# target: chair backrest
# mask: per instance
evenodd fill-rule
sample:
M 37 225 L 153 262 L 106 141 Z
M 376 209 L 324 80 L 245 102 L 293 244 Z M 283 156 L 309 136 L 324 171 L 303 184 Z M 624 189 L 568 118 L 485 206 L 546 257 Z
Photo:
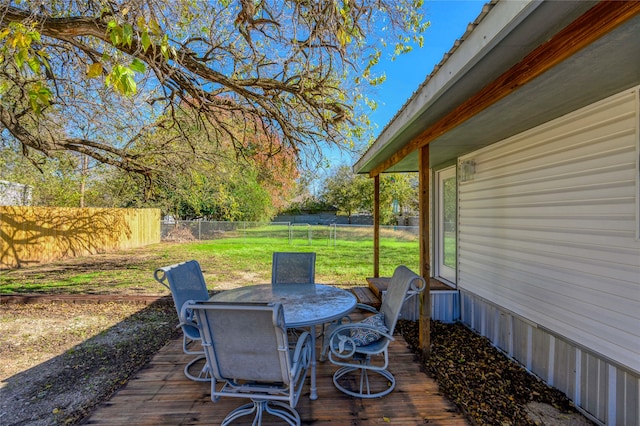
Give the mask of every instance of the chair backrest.
M 191 319 L 182 317 L 182 308 L 186 301 L 205 301 L 209 299 L 209 294 L 206 285 L 199 263 L 195 260 L 188 261 L 159 268 L 155 271 L 154 276 L 157 281 L 166 287 L 170 289 L 177 313 L 181 323 Z M 192 326 L 183 326 L 183 331 L 190 336 L 199 336 L 199 330 Z
M 423 278 L 409 269 L 405 265 L 401 265 L 396 268 L 388 286 L 386 294 L 383 299 L 380 311 L 384 313 L 385 323 L 389 330 L 389 334 L 393 334 L 396 324 L 404 302 L 409 295 L 409 291 L 417 293 L 423 291 L 426 287 L 426 283 Z
M 214 377 L 219 380 L 237 383 L 241 381 L 290 384 L 290 362 L 287 337 L 282 304 L 251 304 L 212 302 L 190 304 L 201 328 L 202 344 Z
M 274 252 L 272 263 L 272 284 L 296 284 L 315 283 L 315 268 L 316 252 Z

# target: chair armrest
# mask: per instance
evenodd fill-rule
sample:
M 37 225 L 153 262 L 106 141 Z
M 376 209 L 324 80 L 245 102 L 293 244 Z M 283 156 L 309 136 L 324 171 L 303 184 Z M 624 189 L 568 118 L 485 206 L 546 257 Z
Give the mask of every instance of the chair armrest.
M 413 279 L 411 282 L 410 288 L 408 292 L 408 293 L 412 293 L 412 295 L 418 294 L 423 292 L 425 290 L 426 286 L 426 282 L 424 278 L 420 277 L 417 277 L 420 279 Z M 420 284 L 420 287 L 416 286 L 416 282 Z
M 377 313 L 379 313 L 376 309 L 369 305 L 358 303 L 357 303 L 354 309 L 354 310 L 359 309 L 376 314 Z M 351 317 L 347 314 L 332 322 L 336 324 L 351 323 L 352 321 Z
M 185 326 L 192 326 L 197 328 L 198 326 L 195 319 L 193 312 L 193 305 L 197 302 L 194 300 L 187 300 L 183 305 L 180 311 L 179 318 L 179 323 L 177 327 L 178 328 Z
M 378 310 L 371 306 L 366 304 L 358 303 L 357 302 L 355 309 L 361 309 L 370 312 L 374 313 L 378 313 Z
M 305 345 L 309 344 L 310 340 L 310 334 L 308 331 L 304 331 L 299 337 L 296 343 L 296 345 L 293 353 L 292 360 L 295 362 L 299 359 L 304 349 Z
M 351 330 L 356 329 L 363 329 L 375 331 L 381 338 L 385 338 L 391 341 L 395 340 L 393 335 L 369 324 L 355 323 L 349 323 L 347 324 L 338 325 L 332 332 L 329 338 L 329 347 L 331 352 L 336 356 L 340 358 L 348 358 L 354 355 L 357 351 L 358 346 L 355 343 L 351 336 Z
M 309 332 L 305 331 L 298 338 L 295 348 L 291 357 L 292 362 L 291 369 L 291 374 L 296 382 L 301 371 L 304 371 L 310 363 L 311 359 L 311 347 L 310 349 L 311 336 Z

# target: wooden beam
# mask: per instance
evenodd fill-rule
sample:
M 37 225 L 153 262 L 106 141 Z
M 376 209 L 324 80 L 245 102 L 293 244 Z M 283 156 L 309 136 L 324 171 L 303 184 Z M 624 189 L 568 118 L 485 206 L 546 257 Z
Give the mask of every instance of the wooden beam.
M 429 248 L 430 236 L 430 184 L 429 151 L 429 145 L 420 148 L 419 155 L 419 225 L 420 275 L 426 280 L 426 287 L 421 296 L 421 301 L 419 325 L 419 345 L 422 353 L 425 358 L 429 356 L 430 350 L 430 320 L 431 316 L 430 289 L 430 252 Z
M 369 175 L 376 175 L 383 172 L 397 163 L 412 152 L 424 146 L 509 95 L 600 38 L 640 13 L 640 1 L 602 1 L 577 19 L 549 40 L 531 52 L 521 61 L 456 108 L 395 153 L 387 160 L 372 170 Z
M 380 244 L 380 178 L 378 174 L 374 178 L 374 277 L 379 277 Z

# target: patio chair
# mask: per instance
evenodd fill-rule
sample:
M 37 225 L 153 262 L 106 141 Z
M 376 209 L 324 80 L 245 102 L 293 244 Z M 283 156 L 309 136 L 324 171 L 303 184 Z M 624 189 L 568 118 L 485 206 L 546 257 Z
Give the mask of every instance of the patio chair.
M 272 284 L 296 284 L 315 283 L 315 268 L 316 252 L 274 252 L 272 260 Z
M 424 279 L 402 265 L 396 268 L 390 282 L 386 295 L 383 299 L 380 311 L 368 305 L 358 304 L 358 308 L 374 313 L 361 321 L 337 324 L 326 330 L 329 337 L 324 344 L 323 353 L 328 349 L 330 362 L 341 367 L 334 374 L 333 379 L 334 385 L 341 391 L 354 397 L 367 398 L 381 397 L 391 392 L 395 387 L 395 378 L 387 369 L 389 361 L 388 356 L 388 348 L 393 338 L 394 330 L 404 301 L 409 297 L 416 295 L 425 289 L 426 283 Z M 372 358 L 379 355 L 383 357 L 382 361 Z M 356 383 L 357 389 L 353 389 L 352 383 Z
M 220 397 L 233 397 L 251 399 L 251 403 L 244 404 L 228 413 L 221 425 L 226 425 L 243 416 L 254 414 L 253 425 L 260 425 L 265 412 L 280 418 L 291 425 L 300 425 L 300 417 L 295 408 L 301 394 L 307 372 L 311 359 L 311 339 L 309 333 L 303 333 L 291 349 L 288 344 L 286 327 L 284 321 L 284 312 L 281 304 L 251 303 L 202 302 L 187 305 L 195 314 L 202 331 L 202 344 L 215 381 L 211 383 L 211 397 L 214 401 Z M 216 381 L 223 383 L 221 387 L 216 386 Z
M 154 272 L 154 277 L 159 283 L 168 288 L 171 292 L 179 320 L 177 327 L 181 327 L 183 334 L 183 350 L 185 354 L 197 356 L 184 367 L 185 376 L 195 381 L 210 381 L 211 379 L 204 352 L 201 348 L 193 349 L 201 340 L 200 331 L 191 311 L 183 308 L 188 301 L 205 301 L 209 299 L 209 295 L 199 263 L 195 259 L 184 262 L 159 268 Z
M 272 285 L 303 284 L 315 284 L 315 268 L 316 252 L 274 252 L 272 259 Z M 289 329 L 289 335 L 294 339 L 298 337 L 298 333 L 307 329 Z M 319 335 L 322 336 L 324 331 L 324 324 Z

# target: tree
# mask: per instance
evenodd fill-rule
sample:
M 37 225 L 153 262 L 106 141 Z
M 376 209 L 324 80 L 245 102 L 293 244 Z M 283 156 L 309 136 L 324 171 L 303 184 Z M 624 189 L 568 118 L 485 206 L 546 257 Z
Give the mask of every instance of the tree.
M 358 110 L 367 84 L 379 84 L 385 76 L 373 73 L 385 43 L 394 43 L 396 55 L 410 50 L 412 43 L 422 44 L 421 33 L 427 28 L 420 13 L 421 0 L 355 0 L 302 2 L 275 0 L 166 1 L 156 0 L 23 0 L 7 2 L 0 10 L 0 121 L 4 128 L 2 138 L 20 146 L 25 156 L 38 152 L 50 156 L 61 151 L 77 152 L 105 164 L 144 176 L 148 184 L 163 172 L 171 173 L 189 165 L 192 157 L 184 152 L 199 154 L 197 145 L 192 144 L 184 127 L 201 127 L 211 141 L 231 140 L 241 159 L 245 158 L 243 133 L 261 133 L 274 144 L 260 147 L 267 156 L 279 155 L 279 147 L 289 148 L 301 159 L 308 152 L 319 152 L 324 143 L 348 148 L 361 134 L 367 117 Z M 101 125 L 92 133 L 81 133 L 73 120 L 91 109 Z M 174 140 L 158 139 L 156 135 L 170 128 L 178 134 Z
M 339 212 L 346 214 L 350 222 L 352 214 L 359 212 L 373 213 L 374 204 L 374 189 L 373 180 L 363 175 L 357 175 L 347 166 L 339 166 L 331 176 L 324 181 L 321 197 L 323 201 L 338 208 Z M 417 178 L 416 174 L 397 173 L 399 174 L 382 174 L 380 182 L 380 219 L 382 224 L 390 224 L 395 223 L 396 213 L 403 213 L 417 210 Z M 398 212 L 394 212 L 393 207 L 395 201 L 399 207 Z
M 32 205 L 46 206 L 79 207 L 82 199 L 93 200 L 97 195 L 92 185 L 93 177 L 87 179 L 87 187 L 83 194 L 82 189 L 82 176 L 78 173 L 81 166 L 81 159 L 71 153 L 56 153 L 52 158 L 46 158 L 42 155 L 32 157 L 30 162 L 19 152 L 15 152 L 11 147 L 0 147 L 0 179 L 32 186 Z
M 416 173 L 396 173 L 392 174 L 385 174 L 381 176 L 381 186 L 380 190 L 381 204 L 381 221 L 384 223 L 392 223 L 396 215 L 403 215 L 406 213 L 416 212 L 418 208 L 418 178 Z M 397 210 L 393 207 L 397 205 Z
M 251 154 L 244 162 L 237 161 L 234 148 L 223 142 L 212 146 L 209 140 L 201 135 L 203 131 L 188 130 L 190 142 L 204 155 L 193 155 L 189 167 L 173 170 L 171 174 L 166 174 L 151 188 L 147 188 L 141 175 L 129 173 L 121 170 L 112 173 L 104 180 L 102 192 L 105 196 L 105 200 L 118 200 L 121 207 L 157 207 L 162 209 L 163 213 L 181 219 L 227 220 L 232 221 L 244 220 L 255 221 L 270 220 L 279 206 L 287 200 L 298 175 L 293 155 L 285 150 L 277 157 L 264 156 L 259 154 L 262 141 L 261 135 L 245 135 L 246 145 L 243 149 L 247 151 L 255 150 L 259 153 Z M 155 136 L 160 139 L 172 140 L 171 131 Z
M 371 212 L 373 208 L 373 180 L 363 175 L 358 175 L 354 173 L 349 166 L 343 165 L 336 169 L 333 175 L 329 176 L 325 181 L 322 191 L 321 197 L 327 204 L 335 206 L 339 212 L 346 214 L 349 218 L 349 224 L 353 214 L 360 211 L 366 211 Z

